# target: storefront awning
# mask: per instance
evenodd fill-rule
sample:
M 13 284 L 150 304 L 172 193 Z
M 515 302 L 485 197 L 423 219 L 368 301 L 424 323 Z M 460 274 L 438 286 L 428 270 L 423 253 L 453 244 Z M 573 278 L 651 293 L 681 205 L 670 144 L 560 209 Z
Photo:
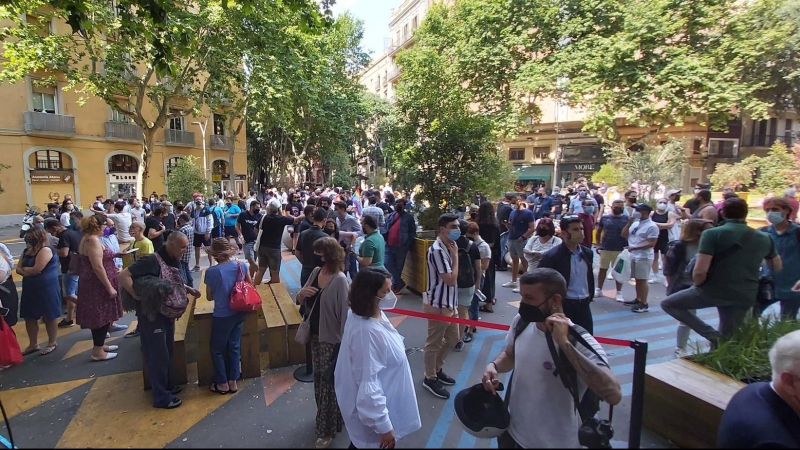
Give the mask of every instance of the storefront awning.
M 517 178 L 524 181 L 531 180 L 548 180 L 552 177 L 553 165 L 533 165 L 531 166 L 524 166 L 517 169 Z

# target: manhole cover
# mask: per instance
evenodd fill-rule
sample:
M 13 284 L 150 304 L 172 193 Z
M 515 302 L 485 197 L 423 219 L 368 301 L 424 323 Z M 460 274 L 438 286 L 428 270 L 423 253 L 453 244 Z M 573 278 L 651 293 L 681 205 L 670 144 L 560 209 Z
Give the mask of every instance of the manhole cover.
M 409 347 L 411 348 L 406 348 L 405 351 L 406 356 L 409 356 L 414 353 L 421 352 L 422 350 L 422 348 L 416 347 Z

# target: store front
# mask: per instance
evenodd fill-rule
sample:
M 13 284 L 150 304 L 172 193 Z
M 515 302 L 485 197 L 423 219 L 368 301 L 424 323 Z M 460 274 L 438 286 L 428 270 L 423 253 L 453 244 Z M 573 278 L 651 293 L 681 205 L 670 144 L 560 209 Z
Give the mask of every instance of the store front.
M 549 189 L 553 186 L 550 182 L 553 171 L 553 165 L 531 165 L 529 166 L 515 166 L 515 170 L 517 174 L 517 180 L 515 183 L 515 190 L 522 192 L 531 192 L 541 187 Z
M 43 212 L 47 210 L 46 205 L 52 202 L 62 202 L 65 195 L 70 194 L 77 204 L 76 184 L 73 158 L 65 152 L 42 148 L 43 149 L 30 150 L 27 156 L 28 196 L 28 203 Z
M 235 174 L 233 182 L 231 181 L 228 169 L 228 160 L 217 159 L 217 160 L 212 161 L 212 182 L 214 191 L 226 193 L 230 191 L 237 195 L 240 193 L 247 193 L 246 182 L 246 174 Z
M 109 156 L 107 167 L 107 177 L 108 185 L 106 198 L 116 199 L 119 194 L 123 194 L 125 198 L 129 198 L 138 197 L 141 190 L 140 186 L 139 159 L 132 154 L 117 152 Z
M 559 167 L 560 185 L 563 186 L 569 185 L 582 178 L 590 179 L 593 174 L 599 170 L 601 163 L 596 163 L 571 163 L 561 164 Z

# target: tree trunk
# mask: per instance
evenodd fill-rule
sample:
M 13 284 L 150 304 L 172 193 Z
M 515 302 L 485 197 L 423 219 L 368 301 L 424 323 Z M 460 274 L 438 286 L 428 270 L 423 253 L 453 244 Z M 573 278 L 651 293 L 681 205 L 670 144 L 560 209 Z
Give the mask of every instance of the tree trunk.
M 142 192 L 137 196 L 141 197 L 144 193 L 148 192 L 149 187 L 147 184 L 149 177 L 151 160 L 153 147 L 155 140 L 155 128 L 142 128 L 143 140 L 142 163 L 143 170 L 142 173 Z

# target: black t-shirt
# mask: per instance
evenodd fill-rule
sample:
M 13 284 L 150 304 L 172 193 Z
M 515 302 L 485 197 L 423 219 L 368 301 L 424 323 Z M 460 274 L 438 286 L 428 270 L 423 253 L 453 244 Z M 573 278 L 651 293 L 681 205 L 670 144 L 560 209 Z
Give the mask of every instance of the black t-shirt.
M 501 233 L 507 231 L 508 231 L 508 227 L 504 223 L 504 221 L 508 221 L 510 217 L 512 210 L 512 206 L 507 203 L 503 202 L 498 204 L 497 209 L 497 218 L 500 225 L 500 229 Z
M 604 200 L 603 196 L 598 193 L 599 194 L 594 195 L 594 198 L 599 208 L 601 211 L 604 204 Z
M 164 244 L 164 236 L 163 234 L 155 238 L 149 238 L 149 230 L 153 229 L 157 231 L 160 231 L 163 225 L 160 219 L 153 216 L 149 216 L 145 221 L 145 225 L 144 236 L 151 240 L 153 247 L 155 251 L 159 250 Z
M 127 269 L 133 279 L 140 277 L 149 275 L 159 277 L 161 276 L 161 270 L 158 261 L 154 255 L 148 255 L 138 259 Z M 167 254 L 166 247 L 163 247 L 155 252 L 164 260 L 164 263 L 171 267 L 181 268 L 180 259 L 174 259 Z
M 302 267 L 307 268 L 322 267 L 322 262 L 320 257 L 314 254 L 313 245 L 316 240 L 327 237 L 329 236 L 316 225 L 312 225 L 309 229 L 302 232 L 298 239 L 296 250 L 301 252 L 303 260 Z
M 261 221 L 260 229 L 263 230 L 260 246 L 275 249 L 280 249 L 284 228 L 288 225 L 292 225 L 294 222 L 293 218 L 276 214 L 272 215 L 265 215 Z
M 248 243 L 253 242 L 257 239 L 257 233 L 256 229 L 259 221 L 263 215 L 261 214 L 254 215 L 244 209 L 243 212 L 238 216 L 237 221 L 240 225 L 240 226 L 244 241 Z
M 314 224 L 307 219 L 305 218 L 295 227 L 294 228 L 294 233 L 292 234 L 298 235 L 309 228 Z
M 689 214 L 693 214 L 699 207 L 700 206 L 698 201 L 694 198 L 692 198 L 685 203 L 683 207 L 684 208 L 689 210 Z
M 247 209 L 245 200 L 241 199 L 239 199 L 237 203 L 241 211 L 246 211 Z
M 301 215 L 303 211 L 303 207 L 301 203 L 299 202 L 293 202 L 287 204 L 285 209 L 291 216 L 296 217 L 300 216 Z
M 163 217 L 162 222 L 167 230 L 174 230 L 176 227 L 176 218 L 174 214 L 172 213 L 168 213 Z
M 310 297 L 305 300 L 305 311 L 311 311 L 310 322 L 311 334 L 317 336 L 319 335 L 320 315 L 320 305 L 314 305 L 319 301 L 320 291 L 318 291 L 316 295 Z M 312 282 L 311 286 L 320 289 L 318 277 L 319 272 L 317 276 Z
M 385 215 L 391 214 L 392 210 L 391 206 L 387 203 L 382 201 L 376 205 L 379 208 L 383 210 Z
M 62 273 L 67 273 L 70 263 L 72 253 L 78 252 L 79 246 L 81 239 L 81 235 L 76 231 L 68 229 L 65 229 L 58 237 L 57 249 L 69 248 L 69 255 L 65 258 L 59 257 Z

